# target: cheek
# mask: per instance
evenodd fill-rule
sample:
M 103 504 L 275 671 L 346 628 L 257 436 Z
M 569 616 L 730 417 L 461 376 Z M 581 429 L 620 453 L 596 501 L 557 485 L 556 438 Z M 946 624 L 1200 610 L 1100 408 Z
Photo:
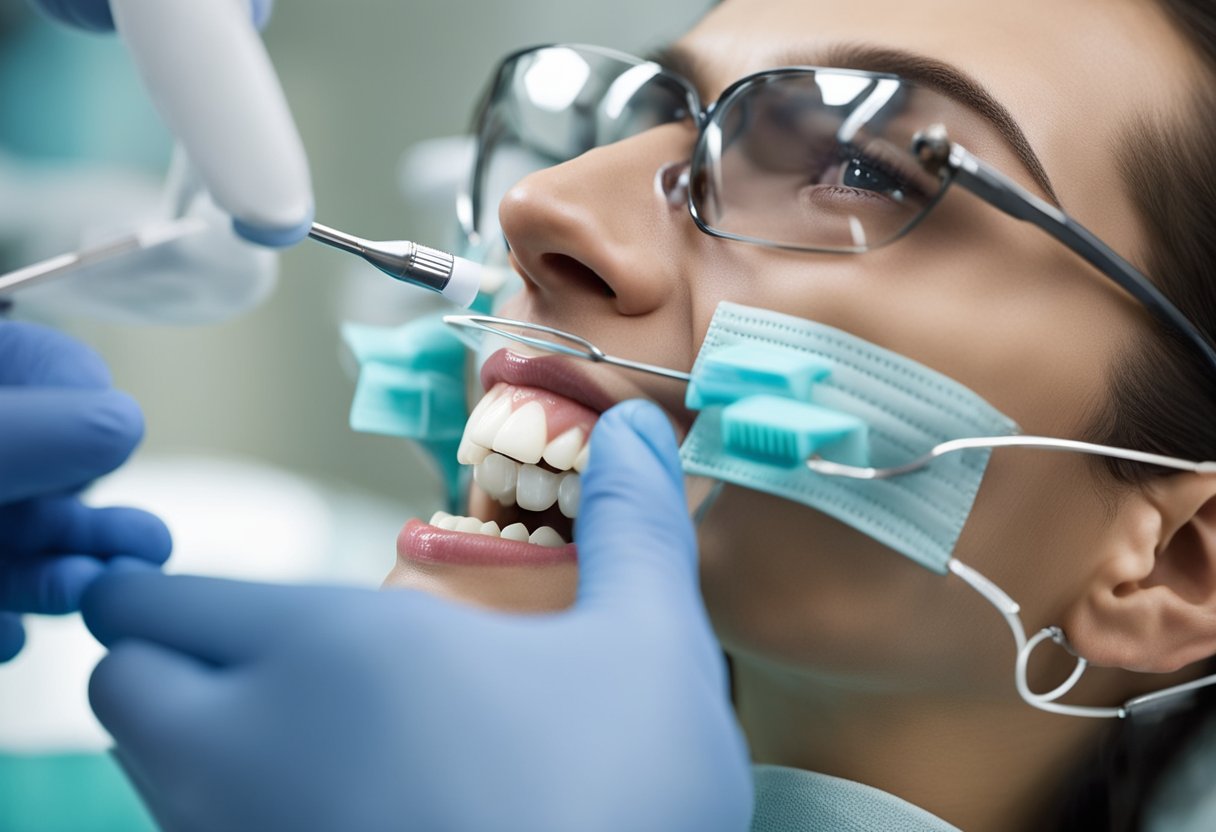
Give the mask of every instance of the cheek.
M 730 486 L 699 527 L 703 592 L 714 626 L 727 651 L 738 659 L 754 658 L 789 671 L 836 679 L 843 684 L 862 684 L 921 689 L 942 684 L 943 677 L 972 674 L 958 647 L 957 633 L 973 628 L 972 618 L 986 613 L 961 591 L 961 582 L 930 572 L 842 523 L 798 504 Z
M 1109 507 L 1093 486 L 1092 463 L 1084 457 L 1029 450 L 1008 449 L 996 452 L 990 462 L 974 507 L 956 548 L 956 557 L 994 581 L 1022 607 L 1022 616 L 1029 632 L 1060 622 L 1069 605 L 1084 594 L 1086 586 L 1114 540 L 1110 539 Z
M 569 608 L 574 602 L 577 586 L 577 565 L 563 564 L 532 567 L 487 567 L 399 562 L 385 579 L 382 588 L 418 590 L 450 600 L 504 612 L 525 613 L 555 612 Z

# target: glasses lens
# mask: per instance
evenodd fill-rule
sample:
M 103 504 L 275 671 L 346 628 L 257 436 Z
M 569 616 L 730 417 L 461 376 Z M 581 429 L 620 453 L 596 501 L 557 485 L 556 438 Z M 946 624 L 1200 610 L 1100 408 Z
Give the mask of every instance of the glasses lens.
M 552 46 L 531 50 L 509 58 L 500 68 L 490 91 L 478 114 L 475 131 L 479 141 L 471 191 L 472 230 L 483 239 L 499 236 L 497 213 L 500 200 L 513 185 L 532 172 L 572 159 L 593 148 L 619 141 L 659 125 L 688 118 L 693 102 L 681 82 L 654 65 L 616 52 L 588 47 Z
M 745 239 L 807 249 L 849 252 L 863 251 L 890 242 L 911 227 L 933 204 L 945 188 L 945 181 L 924 171 L 910 151 L 915 133 L 943 119 L 941 98 L 895 79 L 828 70 L 783 70 L 746 81 L 720 101 L 698 147 L 693 166 L 691 189 L 693 207 L 700 222 L 716 232 Z

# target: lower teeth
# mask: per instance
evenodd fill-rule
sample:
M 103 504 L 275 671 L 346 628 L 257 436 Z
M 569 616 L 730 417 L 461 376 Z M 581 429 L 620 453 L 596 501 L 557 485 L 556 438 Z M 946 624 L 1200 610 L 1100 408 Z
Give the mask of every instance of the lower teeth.
M 557 547 L 566 545 L 567 541 L 552 527 L 542 526 L 530 533 L 522 523 L 514 523 L 500 530 L 497 523 L 492 521 L 484 522 L 477 518 L 452 515 L 439 510 L 431 517 L 429 524 L 441 529 L 482 535 L 520 542 L 525 542 L 546 547 Z

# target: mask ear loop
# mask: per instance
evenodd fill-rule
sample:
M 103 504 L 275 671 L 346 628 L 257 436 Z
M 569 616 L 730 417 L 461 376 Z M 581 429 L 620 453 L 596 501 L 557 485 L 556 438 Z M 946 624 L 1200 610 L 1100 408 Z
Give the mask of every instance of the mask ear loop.
M 1013 633 L 1018 653 L 1015 668 L 1015 683 L 1020 697 L 1029 705 L 1043 711 L 1073 716 L 1099 718 L 1126 718 L 1135 711 L 1216 683 L 1216 674 L 1134 698 L 1115 708 L 1064 705 L 1056 701 L 1075 688 L 1088 666 L 1087 660 L 1079 656 L 1071 675 L 1055 689 L 1040 695 L 1031 691 L 1027 679 L 1030 656 L 1037 647 L 1049 640 L 1072 652 L 1063 631 L 1057 627 L 1047 627 L 1028 640 L 1020 615 L 1020 606 L 987 578 L 959 561 L 951 560 L 948 567 L 999 611 Z M 820 474 L 862 480 L 877 480 L 900 476 L 923 468 L 939 457 L 968 450 L 1019 447 L 1050 451 L 1094 454 L 1203 474 L 1216 473 L 1216 461 L 1197 462 L 1132 450 L 1049 437 L 1015 435 L 1011 436 L 977 437 L 947 441 L 936 446 L 921 456 L 901 465 L 884 468 L 852 466 L 813 457 L 805 462 L 809 469 Z
M 1071 691 L 1080 680 L 1088 666 L 1087 660 L 1075 654 L 1076 664 L 1072 673 L 1067 680 L 1051 691 L 1041 694 L 1035 694 L 1030 690 L 1027 678 L 1029 659 L 1034 650 L 1045 641 L 1050 640 L 1069 650 L 1062 630 L 1058 627 L 1052 626 L 1040 631 L 1019 650 L 1016 663 L 1015 680 L 1018 691 L 1024 700 L 1044 711 L 1063 714 L 1090 717 L 1122 717 L 1126 715 L 1122 708 L 1099 708 L 1062 705 L 1055 702 Z
M 1078 656 L 1076 664 L 1070 676 L 1061 684 L 1051 691 L 1039 694 L 1030 689 L 1027 679 L 1027 672 L 1030 656 L 1039 645 L 1048 640 L 1066 646 L 1063 632 L 1057 627 L 1044 628 L 1028 640 L 1020 614 L 1020 606 L 1006 593 L 980 573 L 957 560 L 951 559 L 948 568 L 997 609 L 1011 629 L 1017 649 L 1017 657 L 1015 665 L 1015 685 L 1020 696 L 1029 706 L 1048 712 L 1075 716 L 1099 718 L 1123 717 L 1127 715 L 1125 708 L 1108 708 L 1062 705 L 1056 701 L 1072 690 L 1083 676 L 1088 664 L 1084 658 Z
M 1047 627 L 1028 639 L 1020 615 L 1020 606 L 994 583 L 967 565 L 952 559 L 949 564 L 950 571 L 960 578 L 992 605 L 1003 616 L 1012 633 L 1018 650 L 1015 668 L 1015 683 L 1020 697 L 1029 705 L 1042 711 L 1070 716 L 1093 718 L 1128 718 L 1139 712 L 1207 686 L 1216 684 L 1216 674 L 1211 675 L 1130 699 L 1119 707 L 1074 706 L 1061 704 L 1056 701 L 1072 690 L 1083 676 L 1089 663 L 1078 655 L 1076 665 L 1068 678 L 1056 688 L 1046 693 L 1038 694 L 1030 690 L 1027 678 L 1027 672 L 1030 656 L 1038 646 L 1047 641 L 1052 641 L 1072 652 L 1060 627 Z

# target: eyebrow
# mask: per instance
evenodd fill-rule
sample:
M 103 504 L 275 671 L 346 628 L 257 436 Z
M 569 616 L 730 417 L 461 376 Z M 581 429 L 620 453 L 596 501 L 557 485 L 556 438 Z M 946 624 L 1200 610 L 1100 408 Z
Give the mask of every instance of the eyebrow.
M 1037 184 L 1056 207 L 1060 207 L 1059 199 L 1042 163 L 1020 126 L 1008 110 L 980 83 L 958 67 L 931 57 L 900 49 L 857 43 L 838 43 L 819 53 L 796 50 L 781 54 L 774 66 L 818 66 L 889 73 L 945 95 L 974 111 L 998 131 Z M 669 44 L 652 52 L 647 58 L 701 88 L 704 75 L 699 58 L 678 44 Z

